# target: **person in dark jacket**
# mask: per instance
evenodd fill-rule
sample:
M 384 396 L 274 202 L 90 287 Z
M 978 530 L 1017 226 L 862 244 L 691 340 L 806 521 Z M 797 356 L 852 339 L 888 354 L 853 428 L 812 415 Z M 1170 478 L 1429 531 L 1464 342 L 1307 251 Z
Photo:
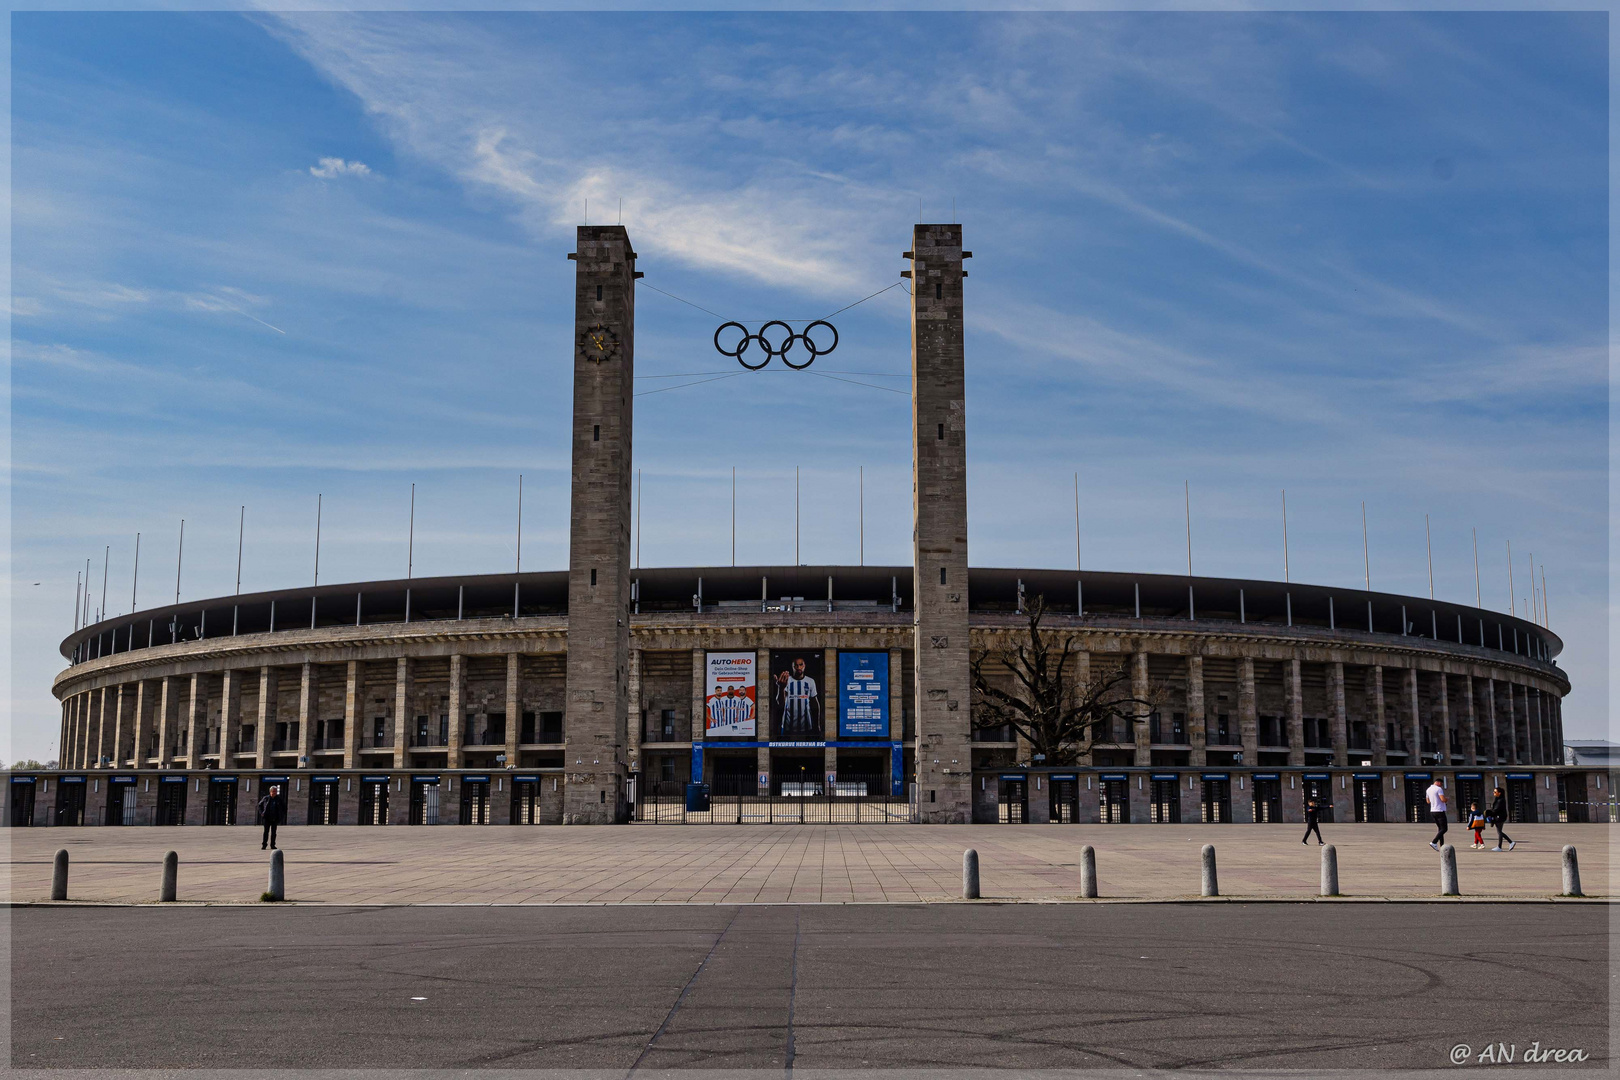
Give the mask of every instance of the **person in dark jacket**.
M 1493 791 L 1492 801 L 1486 817 L 1494 825 L 1497 835 L 1497 844 L 1493 851 L 1502 851 L 1502 845 L 1505 839 L 1510 852 L 1517 843 L 1505 835 L 1503 828 L 1507 814 L 1507 810 L 1504 793 L 1501 787 L 1495 787 Z
M 1324 843 L 1319 827 L 1320 808 L 1315 798 L 1308 798 L 1305 804 L 1304 810 L 1307 828 L 1301 842 L 1307 844 L 1311 833 L 1315 832 L 1320 847 Z
M 271 786 L 258 803 L 259 818 L 263 827 L 263 837 L 260 850 L 267 848 L 275 850 L 277 827 L 284 819 L 284 807 L 279 786 Z

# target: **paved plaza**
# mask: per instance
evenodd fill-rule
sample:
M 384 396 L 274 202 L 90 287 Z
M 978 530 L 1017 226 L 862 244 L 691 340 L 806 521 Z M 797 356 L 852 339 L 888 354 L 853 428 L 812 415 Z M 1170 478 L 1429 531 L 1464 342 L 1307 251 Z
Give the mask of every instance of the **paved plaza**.
M 1303 825 L 1020 826 L 808 825 L 553 827 L 284 827 L 287 900 L 321 904 L 644 904 L 911 903 L 959 899 L 963 848 L 979 851 L 984 900 L 1051 902 L 1079 899 L 1081 845 L 1094 845 L 1102 900 L 1171 900 L 1198 896 L 1201 845 L 1215 844 L 1223 897 L 1310 898 L 1319 893 L 1320 849 L 1299 843 Z M 256 827 L 103 828 L 6 830 L 12 903 L 49 899 L 52 857 L 59 847 L 71 853 L 70 902 L 155 902 L 164 851 L 178 851 L 181 902 L 254 903 L 265 888 L 268 864 Z M 1471 834 L 1454 825 L 1461 892 L 1467 897 L 1548 898 L 1560 892 L 1560 848 L 1576 844 L 1586 894 L 1609 896 L 1610 825 L 1513 825 L 1515 852 L 1470 851 Z M 1427 846 L 1432 825 L 1325 825 L 1322 832 L 1337 849 L 1341 890 L 1350 899 L 1434 897 L 1440 890 L 1439 856 Z
M 611 1080 L 698 1068 L 743 1080 L 778 1080 L 801 1071 L 838 1070 L 841 1078 L 931 1080 L 950 1070 L 1093 1070 L 1221 1069 L 1234 1076 L 1278 1069 L 1447 1069 L 1459 1043 L 1475 1052 L 1495 1044 L 1583 1051 L 1588 1069 L 1608 1067 L 1608 909 L 1602 905 L 1474 904 L 1461 911 L 1431 904 L 1236 904 L 1203 905 L 1025 905 L 474 907 L 38 907 L 13 910 L 12 1065 L 24 1068 L 569 1069 L 568 1080 Z

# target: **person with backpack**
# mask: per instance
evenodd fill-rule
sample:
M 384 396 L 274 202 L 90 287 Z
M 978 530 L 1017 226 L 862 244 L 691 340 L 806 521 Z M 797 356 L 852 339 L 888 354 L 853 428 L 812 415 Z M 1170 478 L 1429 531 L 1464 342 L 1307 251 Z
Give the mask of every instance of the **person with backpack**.
M 1508 845 L 1507 850 L 1511 851 L 1517 844 L 1503 832 L 1503 827 L 1507 814 L 1507 808 L 1502 787 L 1495 787 L 1493 791 L 1492 803 L 1487 813 L 1487 820 L 1494 824 L 1497 835 L 1497 842 L 1492 851 L 1499 852 L 1503 850 L 1502 845 L 1505 839 Z
M 263 830 L 261 849 L 275 849 L 277 828 L 284 818 L 284 807 L 279 786 L 271 786 L 258 803 L 258 811 Z
M 1306 800 L 1304 809 L 1307 828 L 1301 842 L 1307 845 L 1311 833 L 1315 832 L 1320 847 L 1324 842 L 1319 828 L 1320 808 L 1315 796 Z
M 1480 811 L 1476 802 L 1470 802 L 1467 826 L 1473 830 L 1474 838 L 1471 847 L 1475 849 L 1482 849 L 1485 847 L 1482 833 L 1486 825 L 1486 819 Z

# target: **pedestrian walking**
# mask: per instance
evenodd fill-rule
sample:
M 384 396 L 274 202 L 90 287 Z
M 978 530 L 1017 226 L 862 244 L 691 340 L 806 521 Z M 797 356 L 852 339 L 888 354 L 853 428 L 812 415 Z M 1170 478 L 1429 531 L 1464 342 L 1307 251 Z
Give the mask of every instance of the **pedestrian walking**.
M 1473 830 L 1474 836 L 1472 849 L 1481 849 L 1485 847 L 1482 833 L 1486 825 L 1486 819 L 1479 809 L 1477 802 L 1471 802 L 1469 806 L 1468 821 L 1468 827 Z
M 277 827 L 284 818 L 284 807 L 279 786 L 271 786 L 258 803 L 259 818 L 263 827 L 263 836 L 260 849 L 276 849 Z
M 1446 797 L 1442 779 L 1436 778 L 1425 792 L 1431 818 L 1436 826 L 1437 830 L 1435 837 L 1430 843 L 1432 849 L 1439 851 L 1448 827 Z
M 1487 812 L 1487 819 L 1494 825 L 1497 836 L 1496 846 L 1490 850 L 1498 852 L 1502 851 L 1502 845 L 1505 840 L 1510 852 L 1517 843 L 1504 833 L 1503 826 L 1507 814 L 1507 810 L 1503 788 L 1497 787 L 1493 790 L 1492 804 Z
M 1324 844 L 1319 828 L 1320 808 L 1316 798 L 1312 797 L 1306 801 L 1305 807 L 1306 831 L 1301 843 L 1307 844 L 1312 832 L 1316 834 L 1319 846 Z

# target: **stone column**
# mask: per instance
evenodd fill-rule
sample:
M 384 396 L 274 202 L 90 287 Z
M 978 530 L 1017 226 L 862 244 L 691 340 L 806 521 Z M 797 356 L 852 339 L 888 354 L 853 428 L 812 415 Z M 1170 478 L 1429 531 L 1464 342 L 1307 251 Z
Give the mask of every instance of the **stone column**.
M 836 776 L 838 749 L 831 745 L 838 737 L 838 702 L 842 687 L 838 677 L 838 653 L 836 649 L 826 649 L 824 655 L 824 685 L 820 687 L 824 710 L 824 723 L 823 738 L 829 744 L 824 751 L 823 772 Z M 831 795 L 831 785 L 826 789 Z
M 918 225 L 914 229 L 910 258 L 914 468 L 914 634 L 917 806 L 921 821 L 935 823 L 971 822 L 971 686 L 968 629 L 968 538 L 966 516 L 965 360 L 963 320 L 965 271 L 960 225 Z
M 1134 765 L 1138 767 L 1151 766 L 1151 726 L 1149 722 L 1150 709 L 1142 704 L 1133 708 Z M 1131 654 L 1131 693 L 1138 701 L 1145 700 L 1149 691 L 1147 654 L 1139 650 Z
M 1366 676 L 1369 686 L 1369 706 L 1371 714 L 1368 725 L 1374 766 L 1382 767 L 1388 764 L 1387 752 L 1386 709 L 1384 694 L 1382 667 L 1375 665 L 1366 669 Z
M 203 674 L 191 674 L 187 700 L 186 731 L 186 746 L 187 767 L 194 770 L 202 768 L 202 750 L 199 745 L 199 738 L 203 736 L 206 730 L 206 691 Z
M 1417 766 L 1422 764 L 1422 731 L 1418 685 L 1418 674 L 1415 667 L 1404 668 L 1401 696 L 1401 710 L 1408 743 L 1407 758 L 1407 766 Z
M 298 741 L 298 767 L 303 768 L 311 764 L 313 741 L 314 713 L 318 707 L 318 673 L 313 663 L 305 662 L 302 666 L 300 676 L 299 722 Z
M 695 754 L 702 751 L 707 729 L 706 698 L 706 652 L 703 648 L 692 649 L 691 710 L 690 732 Z M 708 782 L 712 765 L 704 756 L 702 777 L 688 773 L 692 782 Z M 758 688 L 756 679 L 756 724 L 762 690 Z
M 345 769 L 354 769 L 358 763 L 358 752 L 362 741 L 360 729 L 363 722 L 363 700 L 364 688 L 357 660 L 349 660 L 346 665 L 346 674 L 344 704 L 343 765 Z
M 1487 677 L 1483 681 L 1486 710 L 1486 722 L 1485 733 L 1488 738 L 1488 751 L 1486 757 L 1489 765 L 1494 766 L 1501 764 L 1499 748 L 1499 737 L 1496 704 L 1495 678 Z
M 1526 715 L 1530 738 L 1530 759 L 1533 764 L 1546 764 L 1547 760 L 1544 755 L 1539 694 L 1533 685 L 1525 685 Z
M 762 649 L 757 652 L 756 659 L 757 709 L 756 707 L 758 739 L 763 742 L 769 742 L 771 738 L 771 705 L 774 694 L 774 684 L 771 680 L 769 650 Z M 770 791 L 771 767 L 771 751 L 766 745 L 757 749 L 756 760 L 756 774 L 766 776 L 766 781 L 757 785 L 757 792 L 764 795 Z
M 1473 679 L 1471 674 L 1463 674 L 1463 698 L 1466 703 L 1460 726 L 1461 749 L 1465 765 L 1471 767 L 1478 765 L 1478 720 Z
M 520 668 L 520 654 L 513 652 L 506 655 L 506 725 L 504 750 L 507 769 L 516 769 L 518 762 L 521 721 Z
M 219 769 L 226 770 L 234 768 L 240 729 L 240 704 L 242 673 L 227 668 L 222 674 L 222 699 L 219 744 Z
M 1347 713 L 1344 663 L 1336 661 L 1328 665 L 1328 694 L 1332 714 L 1330 720 L 1330 738 L 1332 745 L 1334 765 L 1347 768 L 1349 762 L 1348 739 L 1348 717 Z
M 1452 767 L 1452 751 L 1450 731 L 1448 675 L 1443 669 L 1438 675 L 1437 691 L 1431 713 L 1438 727 L 1437 742 L 1441 758 L 1441 766 L 1447 768 Z
M 1207 738 L 1202 656 L 1186 656 L 1186 680 L 1187 736 L 1190 744 L 1189 765 L 1196 768 L 1206 765 L 1207 760 Z
M 1304 765 L 1302 679 L 1301 661 L 1297 657 L 1289 659 L 1286 671 L 1287 717 L 1289 748 L 1289 763 L 1293 765 Z
M 653 782 L 642 756 L 642 746 L 645 736 L 645 706 L 642 677 L 642 650 L 632 647 L 628 655 L 627 708 L 626 730 L 628 755 L 627 760 L 635 770 L 641 774 L 643 784 Z
M 408 731 L 412 720 L 410 703 L 413 679 L 410 657 L 401 656 L 396 659 L 395 698 L 395 716 L 393 736 L 393 763 L 395 768 L 405 768 L 408 761 Z M 516 763 L 514 758 L 508 764 Z
M 125 684 L 119 684 L 116 690 L 112 739 L 111 738 L 110 767 L 116 770 L 122 766 L 125 730 L 124 714 Z
M 136 682 L 134 713 L 132 720 L 133 733 L 132 766 L 138 769 L 143 767 L 147 758 L 146 747 L 150 737 L 150 729 L 147 722 L 148 706 L 147 681 L 143 679 Z
M 573 372 L 572 459 L 565 737 L 568 766 L 563 803 L 563 824 L 604 824 L 626 819 L 624 764 L 627 735 L 630 604 L 630 532 L 636 255 L 623 226 L 580 226 L 577 230 Z
M 1239 723 L 1244 765 L 1258 765 L 1258 740 L 1254 662 L 1252 657 L 1245 656 L 1238 659 L 1238 703 Z
M 453 654 L 450 658 L 447 747 L 448 768 L 458 769 L 463 767 L 462 743 L 464 719 L 466 657 Z M 566 753 L 565 766 L 572 769 L 574 752 L 571 748 Z M 573 715 L 571 711 L 565 715 L 565 724 L 571 724 Z M 565 740 L 569 736 L 565 729 Z
M 172 745 L 174 730 L 170 717 L 176 712 L 176 679 L 171 676 L 166 676 L 161 679 L 157 723 L 158 749 L 158 769 L 168 769 L 173 761 Z
M 1508 740 L 1508 752 L 1506 764 L 1515 765 L 1521 764 L 1519 749 L 1519 730 L 1514 687 L 1512 681 L 1504 680 L 1503 684 L 1506 694 L 1506 706 L 1503 711 L 1506 719 Z
M 270 768 L 275 725 L 278 721 L 279 672 L 274 668 L 264 664 L 259 671 L 259 689 L 256 722 L 256 746 L 257 766 L 260 770 Z

